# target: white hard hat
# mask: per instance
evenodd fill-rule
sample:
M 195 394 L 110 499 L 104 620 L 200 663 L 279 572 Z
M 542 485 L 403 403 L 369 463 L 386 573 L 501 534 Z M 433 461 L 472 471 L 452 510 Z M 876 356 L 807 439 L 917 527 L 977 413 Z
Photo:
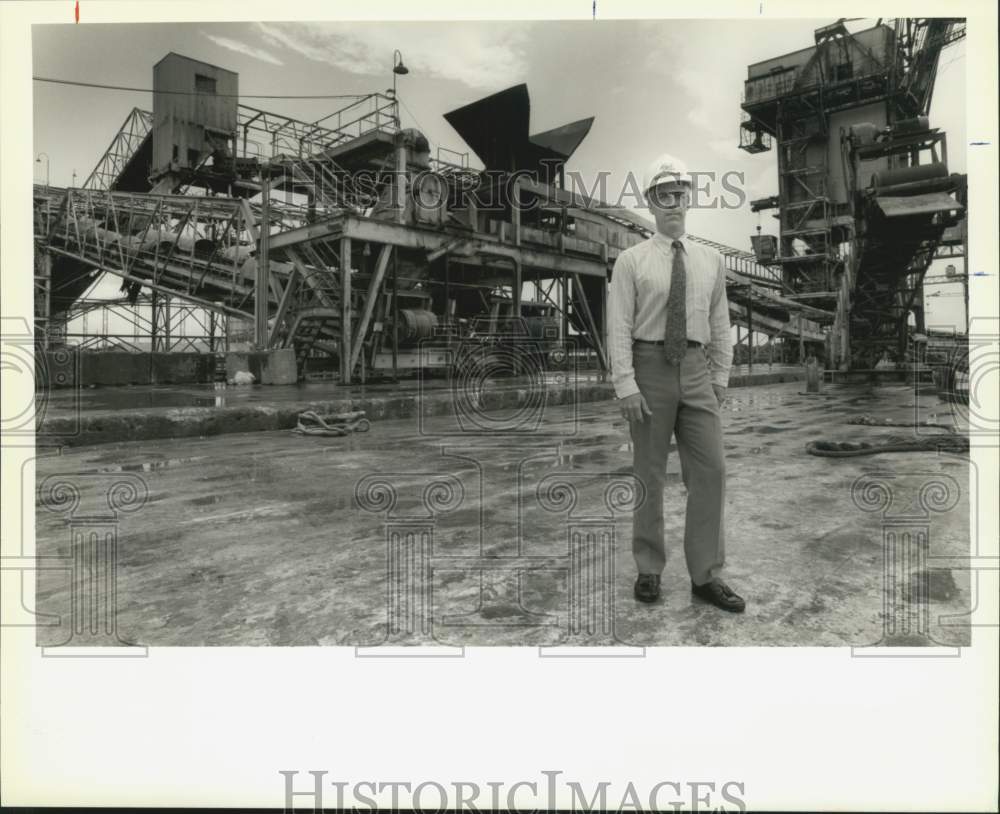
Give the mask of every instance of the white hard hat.
M 686 184 L 691 187 L 690 175 L 684 162 L 669 154 L 662 154 L 649 165 L 644 175 L 642 189 L 644 194 L 657 184 L 670 182 Z

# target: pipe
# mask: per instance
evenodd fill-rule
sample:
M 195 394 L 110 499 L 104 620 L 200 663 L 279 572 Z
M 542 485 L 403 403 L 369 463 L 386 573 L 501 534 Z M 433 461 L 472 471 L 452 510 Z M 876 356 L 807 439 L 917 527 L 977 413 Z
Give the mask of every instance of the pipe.
M 341 374 L 341 383 L 350 385 L 352 369 L 351 342 L 351 307 L 352 303 L 351 286 L 351 238 L 345 236 L 340 239 L 341 304 L 341 349 L 340 347 L 342 369 Z
M 267 322 L 268 312 L 269 240 L 269 207 L 270 185 L 270 167 L 265 164 L 262 169 L 262 214 L 258 240 L 258 256 L 255 280 L 254 303 L 255 328 L 254 343 L 258 349 L 265 349 L 268 344 Z
M 393 381 L 398 380 L 398 332 L 396 329 L 399 323 L 398 292 L 398 258 L 399 252 L 397 251 L 392 253 L 393 273 L 393 290 L 392 301 L 393 323 L 392 357 L 393 371 Z
M 867 190 L 876 197 L 899 196 L 923 194 L 933 192 L 951 192 L 957 190 L 957 184 L 950 178 L 934 179 L 897 184 L 890 186 L 871 188 Z M 960 204 L 956 204 L 956 208 L 962 208 Z

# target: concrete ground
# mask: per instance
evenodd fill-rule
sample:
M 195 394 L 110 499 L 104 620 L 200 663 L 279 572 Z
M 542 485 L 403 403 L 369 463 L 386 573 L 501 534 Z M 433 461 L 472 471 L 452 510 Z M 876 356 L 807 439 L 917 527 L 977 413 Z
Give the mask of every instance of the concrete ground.
M 453 415 L 383 420 L 348 438 L 303 438 L 284 431 L 83 446 L 43 455 L 36 461 L 39 490 L 36 531 L 39 562 L 36 609 L 50 624 L 38 627 L 38 644 L 247 645 L 961 645 L 970 643 L 962 618 L 974 600 L 963 561 L 970 549 L 968 456 L 931 452 L 823 459 L 805 453 L 808 440 L 871 440 L 913 431 L 845 423 L 851 417 L 949 423 L 952 408 L 907 386 L 826 386 L 820 395 L 805 395 L 799 381 L 732 390 L 723 410 L 727 461 L 727 579 L 748 601 L 747 613 L 733 616 L 691 599 L 681 548 L 685 491 L 676 454 L 671 454 L 665 495 L 669 556 L 662 603 L 648 607 L 632 600 L 629 498 L 631 452 L 625 425 L 609 400 L 546 408 L 539 416 L 526 407 L 478 413 L 462 426 Z M 115 589 L 116 633 L 91 632 L 88 613 Z M 73 539 L 111 539 L 117 531 L 116 570 L 107 570 Z M 75 573 L 89 579 L 88 588 L 71 593 Z
M 77 388 L 50 388 L 36 393 L 34 405 L 39 446 L 76 446 L 109 443 L 117 441 L 206 436 L 238 432 L 291 429 L 302 411 L 311 410 L 323 415 L 363 410 L 373 420 L 409 417 L 420 409 L 427 417 L 452 413 L 453 385 L 457 382 L 490 409 L 520 408 L 543 388 L 548 405 L 612 399 L 612 387 L 603 374 L 592 372 L 567 373 L 550 371 L 526 377 L 479 376 L 482 370 L 473 368 L 468 376 L 450 380 L 441 375 L 401 378 L 398 382 L 343 386 L 329 381 L 279 386 L 227 386 L 217 390 L 213 385 L 147 385 Z M 803 379 L 801 366 L 756 364 L 752 369 L 736 366 L 730 373 L 731 388 Z
M 344 386 L 334 382 L 305 382 L 294 385 L 256 386 L 229 386 L 219 392 L 212 384 L 115 386 L 78 388 L 53 388 L 46 392 L 44 399 L 46 418 L 64 418 L 78 414 L 108 416 L 124 411 L 168 410 L 187 407 L 217 407 L 309 403 L 329 401 L 345 398 L 365 398 L 446 390 L 450 384 L 443 375 L 429 375 L 422 378 L 411 376 L 394 383 L 373 383 Z M 730 375 L 730 386 L 736 387 L 755 381 L 766 381 L 766 376 L 801 377 L 804 369 L 799 365 L 756 363 L 752 369 L 745 365 L 733 365 Z M 581 371 L 573 377 L 580 385 L 604 382 L 602 373 Z M 490 383 L 497 386 L 516 386 L 520 380 L 514 377 L 506 379 L 491 379 Z M 557 383 L 565 378 L 565 374 L 552 372 L 545 374 L 548 383 Z

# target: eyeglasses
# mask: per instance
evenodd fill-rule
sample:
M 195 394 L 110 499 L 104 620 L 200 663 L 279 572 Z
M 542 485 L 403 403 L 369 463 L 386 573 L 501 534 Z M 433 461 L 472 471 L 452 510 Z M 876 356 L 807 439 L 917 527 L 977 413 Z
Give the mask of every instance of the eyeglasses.
M 671 209 L 678 208 L 683 205 L 686 201 L 688 193 L 687 190 L 669 190 L 661 186 L 655 186 L 648 191 L 648 199 L 650 204 L 662 209 Z

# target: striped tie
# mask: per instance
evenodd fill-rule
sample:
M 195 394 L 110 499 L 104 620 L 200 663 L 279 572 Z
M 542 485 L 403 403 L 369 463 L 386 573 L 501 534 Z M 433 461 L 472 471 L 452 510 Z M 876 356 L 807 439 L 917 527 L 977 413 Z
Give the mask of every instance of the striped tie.
M 686 323 L 686 275 L 683 244 L 678 240 L 674 240 L 672 246 L 674 250 L 670 286 L 666 310 L 666 328 L 664 350 L 668 362 L 679 367 L 685 355 L 687 346 Z

